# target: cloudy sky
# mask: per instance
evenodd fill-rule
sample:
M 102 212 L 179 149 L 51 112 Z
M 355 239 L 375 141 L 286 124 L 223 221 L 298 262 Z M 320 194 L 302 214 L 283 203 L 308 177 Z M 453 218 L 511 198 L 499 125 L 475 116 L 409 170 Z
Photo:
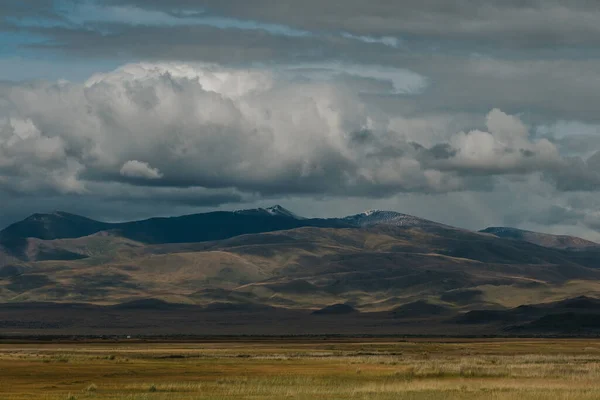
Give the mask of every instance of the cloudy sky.
M 339 216 L 371 209 L 395 210 L 467 228 L 507 225 L 547 232 L 573 234 L 600 241 L 600 3 L 589 0 L 457 0 L 368 0 L 263 0 L 0 0 L 0 228 L 34 212 L 62 210 L 110 221 L 280 204 L 306 216 Z

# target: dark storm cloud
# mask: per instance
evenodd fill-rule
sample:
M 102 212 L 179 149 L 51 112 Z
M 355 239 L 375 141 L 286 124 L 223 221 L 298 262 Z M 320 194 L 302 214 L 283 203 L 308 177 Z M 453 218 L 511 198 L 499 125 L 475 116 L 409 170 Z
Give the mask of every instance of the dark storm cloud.
M 564 59 L 550 60 L 505 60 L 488 57 L 455 57 L 440 55 L 434 55 L 406 61 L 404 65 L 427 76 L 434 77 L 430 86 L 422 95 L 414 99 L 415 106 L 431 110 L 459 112 L 465 110 L 480 111 L 496 107 L 511 113 L 530 114 L 547 120 L 559 117 L 572 120 L 599 121 L 600 115 L 595 110 L 595 103 L 600 100 L 600 81 L 597 77 L 600 61 L 596 59 L 584 60 L 568 60 Z
M 555 231 L 550 233 L 572 234 L 573 231 L 577 232 L 578 228 L 580 232 L 589 231 L 591 240 L 599 241 L 600 237 L 597 232 L 600 228 L 600 213 L 598 213 L 594 201 L 588 197 L 584 202 L 578 201 L 579 205 L 575 207 L 568 202 L 558 205 L 542 205 L 535 209 L 531 209 L 527 213 L 517 214 L 504 218 L 507 225 L 529 224 L 534 230 L 537 227 L 551 226 L 562 227 Z M 570 231 L 564 231 L 570 227 Z
M 553 206 L 540 210 L 536 214 L 532 214 L 527 218 L 532 222 L 544 225 L 575 224 L 583 220 L 585 216 L 585 212 L 577 212 L 576 210 L 559 206 Z
M 587 159 L 580 157 L 568 157 L 564 167 L 547 173 L 546 178 L 554 183 L 558 189 L 565 191 L 596 191 L 600 190 L 600 150 Z
M 55 20 L 62 20 L 64 19 L 60 13 L 56 8 L 57 0 L 29 0 L 25 1 L 21 0 L 3 0 L 0 9 L 0 19 L 4 18 L 8 18 L 16 20 L 20 19 L 41 18 Z
M 397 2 L 382 0 L 369 1 L 355 0 L 344 1 L 342 6 L 338 1 L 309 0 L 305 1 L 285 0 L 260 0 L 249 2 L 233 0 L 176 0 L 172 1 L 152 0 L 106 0 L 105 4 L 120 6 L 127 4 L 135 7 L 159 10 L 176 15 L 194 15 L 194 12 L 221 15 L 270 23 L 282 24 L 305 30 L 330 32 L 339 31 L 374 37 L 387 36 L 461 40 L 473 42 L 482 41 L 510 47 L 542 47 L 566 45 L 596 45 L 600 40 L 600 6 L 594 1 L 526 0 L 522 1 L 463 0 L 450 2 L 443 0 L 408 0 Z
M 433 52 L 417 49 L 411 51 L 394 49 L 382 44 L 366 43 L 333 35 L 297 37 L 277 35 L 261 30 L 227 29 L 196 25 L 174 26 L 135 26 L 113 23 L 96 25 L 95 29 L 47 28 L 31 28 L 30 32 L 47 37 L 47 41 L 27 46 L 32 49 L 91 59 L 118 58 L 153 60 L 204 61 L 228 64 L 273 63 L 290 63 L 338 61 L 348 64 L 375 64 L 413 70 L 428 78 L 429 84 L 419 96 L 387 98 L 382 101 L 421 112 L 438 113 L 442 112 L 483 114 L 495 107 L 511 113 L 525 113 L 529 118 L 540 121 L 556 118 L 593 122 L 600 121 L 600 116 L 595 105 L 600 103 L 600 82 L 596 77 L 600 62 L 596 59 L 533 59 L 525 57 L 511 59 Z M 365 93 L 383 82 L 349 79 L 347 84 Z
M 259 29 L 222 28 L 199 25 L 169 26 L 135 26 L 119 23 L 103 23 L 101 24 L 88 24 L 86 29 L 61 27 L 47 28 L 31 28 L 30 32 L 46 37 L 48 41 L 29 46 L 40 50 L 57 51 L 63 54 L 97 58 L 126 56 L 137 59 L 200 61 L 231 63 L 310 61 L 335 58 L 345 59 L 374 47 L 386 52 L 387 46 L 380 44 L 366 44 L 349 39 L 332 35 L 317 37 L 297 37 L 273 34 Z

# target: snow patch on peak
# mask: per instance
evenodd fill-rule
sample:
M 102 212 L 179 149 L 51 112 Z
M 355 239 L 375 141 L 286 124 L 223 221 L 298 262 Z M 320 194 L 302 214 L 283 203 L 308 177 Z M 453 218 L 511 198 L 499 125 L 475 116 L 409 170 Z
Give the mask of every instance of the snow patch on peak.
M 304 219 L 304 218 L 297 215 L 291 211 L 279 205 L 275 205 L 264 209 L 270 214 L 276 216 L 283 216 L 290 217 L 296 219 Z
M 398 226 L 413 227 L 420 226 L 441 225 L 424 219 L 413 216 L 392 211 L 373 210 L 369 210 L 362 213 L 350 216 L 344 218 L 345 221 L 355 225 L 363 227 L 382 224 L 383 225 Z
M 376 213 L 381 212 L 380 210 L 372 209 L 371 210 L 367 210 L 362 213 L 362 214 L 366 216 L 370 216 Z
M 238 210 L 234 211 L 234 213 L 250 215 L 265 215 L 277 217 L 284 217 L 296 219 L 301 220 L 306 218 L 299 216 L 292 212 L 279 205 L 275 205 L 267 208 L 258 208 L 254 209 Z

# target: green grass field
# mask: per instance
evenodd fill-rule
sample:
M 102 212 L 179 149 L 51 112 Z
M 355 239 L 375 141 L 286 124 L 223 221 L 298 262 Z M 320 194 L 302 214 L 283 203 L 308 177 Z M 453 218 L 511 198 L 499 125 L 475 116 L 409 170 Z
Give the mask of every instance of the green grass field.
M 0 399 L 15 400 L 45 399 L 49 400 L 102 399 L 154 400 L 221 399 L 371 399 L 375 400 L 402 399 L 600 399 L 600 340 L 499 340 L 372 340 L 257 340 L 208 341 L 195 343 L 141 343 L 137 342 L 68 344 L 0 344 Z

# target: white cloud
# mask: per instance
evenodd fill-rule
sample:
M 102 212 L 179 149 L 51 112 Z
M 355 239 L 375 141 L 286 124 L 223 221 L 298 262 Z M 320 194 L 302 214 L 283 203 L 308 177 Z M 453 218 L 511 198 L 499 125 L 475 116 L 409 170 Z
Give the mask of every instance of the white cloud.
M 84 191 L 84 185 L 77 178 L 83 167 L 79 161 L 68 154 L 66 141 L 60 136 L 48 136 L 43 134 L 31 118 L 0 117 L 0 178 L 0 189 L 22 192 L 35 192 L 49 190 L 64 193 L 80 193 Z
M 63 142 L 72 157 L 85 166 L 84 175 L 98 180 L 130 174 L 133 166 L 127 162 L 141 160 L 153 166 L 143 173 L 141 165 L 136 164 L 136 174 L 147 177 L 158 177 L 158 171 L 168 178 L 152 181 L 168 186 L 234 187 L 251 192 L 274 193 L 368 193 L 372 187 L 375 191 L 418 190 L 449 190 L 455 186 L 431 187 L 431 180 L 411 157 L 399 157 L 382 162 L 372 157 L 353 141 L 353 134 L 366 129 L 376 131 L 385 140 L 396 140 L 386 131 L 387 117 L 371 113 L 359 95 L 342 82 L 298 78 L 297 72 L 265 69 L 237 69 L 205 64 L 141 64 L 128 65 L 110 73 L 93 75 L 84 85 L 67 83 L 54 84 L 46 83 L 15 85 L 0 94 L 8 106 L 0 109 L 0 113 L 30 119 L 48 139 Z M 404 70 L 360 68 L 356 66 L 348 70 L 349 75 L 368 76 L 390 80 L 396 89 L 408 73 Z M 434 182 L 446 182 L 436 178 Z
M 125 177 L 133 178 L 150 179 L 159 179 L 163 177 L 163 174 L 157 169 L 151 167 L 148 163 L 135 160 L 131 160 L 124 163 L 120 171 L 120 174 Z
M 214 190 L 232 188 L 240 192 L 266 196 L 304 194 L 382 197 L 401 192 L 447 192 L 491 187 L 491 183 L 480 179 L 482 175 L 524 174 L 556 168 L 562 161 L 554 144 L 546 139 L 531 139 L 527 128 L 518 118 L 493 109 L 486 118 L 487 129 L 456 133 L 452 131 L 449 117 L 407 118 L 377 109 L 367 103 L 350 82 L 333 78 L 344 70 L 349 80 L 369 78 L 389 82 L 394 93 L 425 81 L 409 71 L 361 66 L 346 67 L 336 64 L 313 65 L 312 74 L 308 64 L 297 68 L 228 68 L 210 64 L 141 63 L 128 65 L 111 72 L 92 76 L 83 84 L 65 82 L 16 84 L 0 89 L 0 117 L 4 127 L 0 133 L 0 174 L 3 184 L 34 191 L 37 185 L 52 190 L 82 192 L 89 190 L 91 182 L 127 182 L 131 184 L 164 187 L 198 187 Z
M 382 44 L 391 47 L 396 48 L 400 47 L 401 42 L 398 38 L 391 36 L 384 36 L 380 37 L 359 35 L 355 35 L 350 33 L 345 32 L 342 33 L 342 37 L 361 41 L 365 43 L 376 44 Z
M 529 135 L 529 130 L 517 117 L 509 115 L 495 108 L 487 115 L 486 122 L 488 131 L 473 130 L 467 133 L 461 132 L 451 137 L 449 143 L 456 152 L 455 156 L 440 163 L 448 167 L 464 169 L 481 169 L 489 172 L 504 173 L 512 173 L 538 171 L 561 166 L 563 162 L 555 145 L 546 139 L 530 140 Z

